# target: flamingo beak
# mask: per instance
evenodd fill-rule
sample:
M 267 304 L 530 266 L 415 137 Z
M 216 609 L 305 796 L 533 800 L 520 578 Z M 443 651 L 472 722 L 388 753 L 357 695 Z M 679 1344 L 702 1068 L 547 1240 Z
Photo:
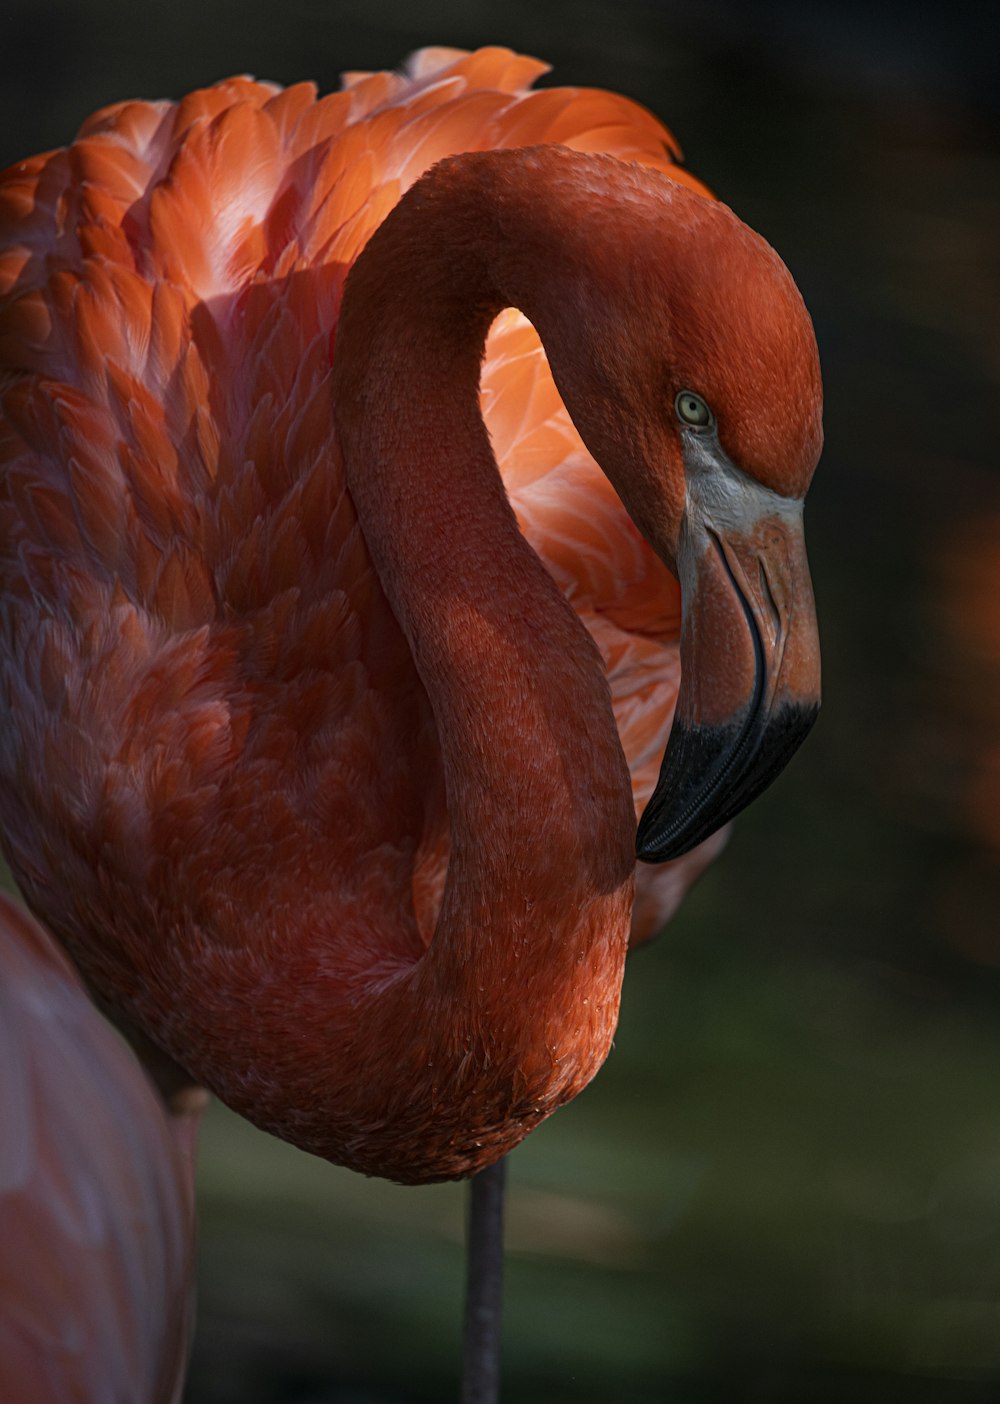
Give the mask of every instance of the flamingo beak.
M 712 477 L 688 467 L 688 497 L 676 563 L 682 586 L 681 685 L 674 720 L 657 785 L 639 823 L 636 856 L 649 863 L 682 856 L 736 815 L 779 774 L 814 723 L 820 702 L 820 654 L 813 596 L 802 527 L 802 503 L 768 491 L 717 454 L 713 456 Z

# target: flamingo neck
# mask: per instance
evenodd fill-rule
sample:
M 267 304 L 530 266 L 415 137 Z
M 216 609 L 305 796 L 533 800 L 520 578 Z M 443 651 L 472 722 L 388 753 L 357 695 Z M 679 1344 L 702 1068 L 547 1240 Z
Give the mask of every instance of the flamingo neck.
M 517 229 L 501 235 L 489 162 L 481 155 L 466 179 L 458 162 L 450 162 L 440 188 L 414 190 L 382 226 L 354 267 L 345 291 L 334 369 L 334 404 L 344 469 L 373 560 L 410 645 L 437 721 L 451 823 L 451 856 L 442 907 L 431 948 L 403 983 L 432 1010 L 442 1002 L 466 1013 L 465 1037 L 483 1048 L 489 1063 L 523 1091 L 524 1115 L 545 1113 L 580 1089 L 604 1060 L 616 1019 L 632 894 L 634 818 L 630 784 L 598 650 L 520 532 L 505 494 L 478 405 L 479 372 L 487 330 L 499 309 L 514 304 L 531 316 L 531 287 L 539 265 L 516 266 Z

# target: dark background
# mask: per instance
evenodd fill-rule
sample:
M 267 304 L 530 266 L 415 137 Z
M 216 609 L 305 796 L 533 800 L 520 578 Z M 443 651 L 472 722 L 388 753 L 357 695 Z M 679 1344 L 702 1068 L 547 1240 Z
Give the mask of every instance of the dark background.
M 740 821 L 729 848 L 657 945 L 631 960 L 616 1051 L 591 1090 L 537 1132 L 513 1159 L 504 1397 L 515 1404 L 680 1401 L 984 1401 L 996 1399 L 1000 1378 L 1000 490 L 995 436 L 998 374 L 998 44 L 963 6 L 638 3 L 465 0 L 160 4 L 7 2 L 0 53 L 0 165 L 69 139 L 88 112 L 117 98 L 174 96 L 233 71 L 335 87 L 340 69 L 391 67 L 421 43 L 508 43 L 552 62 L 552 82 L 613 87 L 647 104 L 674 128 L 693 170 L 783 253 L 814 315 L 826 375 L 828 445 L 808 506 L 809 541 L 824 644 L 824 712 L 816 732 L 781 782 Z M 408 1190 L 360 1179 L 290 1151 L 218 1108 L 206 1128 L 202 1166 L 199 1328 L 188 1396 L 190 1404 L 436 1401 L 454 1395 L 461 1277 L 461 1187 Z

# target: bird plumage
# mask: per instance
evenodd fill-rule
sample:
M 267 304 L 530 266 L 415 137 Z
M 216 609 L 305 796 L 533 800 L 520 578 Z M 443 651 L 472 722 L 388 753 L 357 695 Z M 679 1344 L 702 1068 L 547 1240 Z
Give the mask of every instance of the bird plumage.
M 0 1395 L 7 1404 L 171 1403 L 179 1401 L 187 1353 L 193 1237 L 191 1167 L 152 1085 L 128 1049 L 94 1009 L 64 955 L 31 918 L 0 893 L 0 1227 Z
M 351 617 L 364 628 L 364 555 L 348 500 L 334 500 L 327 465 L 330 429 L 325 381 L 343 276 L 357 252 L 404 189 L 432 162 L 454 151 L 550 140 L 583 149 L 606 149 L 691 180 L 671 159 L 669 134 L 633 103 L 612 94 L 527 88 L 545 66 L 498 49 L 468 56 L 433 49 L 411 62 L 409 78 L 381 73 L 350 78 L 348 91 L 317 101 L 309 84 L 286 90 L 238 79 L 172 104 L 123 104 L 90 118 L 71 149 L 8 171 L 1 198 L 5 227 L 0 334 L 7 380 L 4 457 L 9 542 L 30 534 L 32 559 L 13 568 L 42 570 L 77 617 L 115 621 L 81 658 L 53 620 L 35 643 L 43 697 L 76 682 L 92 750 L 87 766 L 61 765 L 90 787 L 71 801 L 101 829 L 126 827 L 137 843 L 164 805 L 157 792 L 183 769 L 211 787 L 213 755 L 221 753 L 263 792 L 274 787 L 266 756 L 301 735 L 304 713 L 338 710 L 330 689 L 350 691 L 348 665 L 365 664 L 371 689 L 388 693 L 399 680 L 346 641 Z M 483 407 L 511 499 L 524 529 L 602 647 L 640 806 L 651 790 L 677 684 L 679 590 L 638 533 L 584 448 L 555 391 L 538 340 L 524 319 L 510 312 L 494 331 L 484 367 Z M 266 708 L 233 702 L 218 623 L 228 616 L 241 621 L 242 639 L 227 637 L 251 686 L 266 676 L 274 712 L 258 745 L 243 749 L 238 732 L 251 709 L 258 729 Z M 97 776 L 115 762 L 129 768 L 128 719 L 106 704 L 130 689 L 145 782 L 96 795 Z M 315 808 L 335 810 L 337 764 L 319 760 L 320 774 L 291 800 L 295 828 L 309 830 Z M 645 870 L 640 935 L 663 923 L 684 876 Z M 7 787 L 20 793 L 40 749 L 65 744 L 58 704 L 44 735 L 19 751 Z M 423 833 L 418 891 L 440 889 L 444 838 Z M 322 263 L 322 307 L 294 275 Z M 268 671 L 279 638 L 290 677 L 282 691 Z M 160 669 L 172 677 L 178 708 L 172 717 L 159 683 Z M 28 840 L 24 822 L 6 825 L 13 842 Z M 241 839 L 234 866 L 253 870 Z M 326 674 L 301 677 L 317 654 Z M 185 322 L 203 304 L 213 310 L 190 327 Z M 262 880 L 281 860 L 260 858 Z
M 378 1154 L 357 1151 L 351 1126 L 336 1127 L 331 1144 L 306 1134 L 315 1082 L 368 1076 L 309 1056 L 304 1033 L 328 1022 L 332 996 L 349 1006 L 360 986 L 378 992 L 418 962 L 438 922 L 451 839 L 438 726 L 341 475 L 329 395 L 345 277 L 374 232 L 424 170 L 452 153 L 553 144 L 636 162 L 703 196 L 662 125 L 626 98 L 578 89 L 531 90 L 544 66 L 499 48 L 471 54 L 424 49 L 403 74 L 349 75 L 344 91 L 319 99 L 308 83 L 285 89 L 239 77 L 172 103 L 124 103 L 94 115 L 71 146 L 10 168 L 0 179 L 0 592 L 0 816 L 8 859 L 31 906 L 65 942 L 93 984 L 183 1064 L 197 1032 L 193 1072 L 210 1083 L 253 1025 L 269 1066 L 236 1072 L 219 1090 L 265 1126 L 363 1169 L 380 1169 Z M 680 593 L 584 447 L 557 394 L 536 334 L 519 314 L 505 312 L 490 333 L 481 383 L 481 406 L 518 525 L 600 650 L 638 808 L 652 791 L 677 692 Z M 592 1059 L 541 1096 L 523 1070 L 500 1073 L 512 1127 L 505 1141 L 487 1117 L 481 1161 L 507 1147 L 592 1074 L 613 1029 L 621 957 L 610 960 Z M 659 926 L 721 842 L 717 837 L 662 870 L 641 869 L 634 930 L 640 939 Z M 468 1149 L 415 1156 L 412 1177 L 467 1172 L 477 1162 Z M 373 1117 L 401 1116 L 399 1138 L 411 1137 L 404 1089 Z M 630 876 L 617 905 L 627 918 Z M 386 1173 L 411 1177 L 397 1157 Z

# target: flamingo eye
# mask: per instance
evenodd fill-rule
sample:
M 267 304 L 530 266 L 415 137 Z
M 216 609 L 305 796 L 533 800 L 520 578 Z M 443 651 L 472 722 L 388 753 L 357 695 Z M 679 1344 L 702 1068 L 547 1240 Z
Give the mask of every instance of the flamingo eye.
M 704 428 L 711 427 L 714 423 L 714 416 L 706 401 L 700 396 L 688 390 L 680 390 L 675 399 L 675 407 L 677 415 L 683 424 L 697 428 Z

